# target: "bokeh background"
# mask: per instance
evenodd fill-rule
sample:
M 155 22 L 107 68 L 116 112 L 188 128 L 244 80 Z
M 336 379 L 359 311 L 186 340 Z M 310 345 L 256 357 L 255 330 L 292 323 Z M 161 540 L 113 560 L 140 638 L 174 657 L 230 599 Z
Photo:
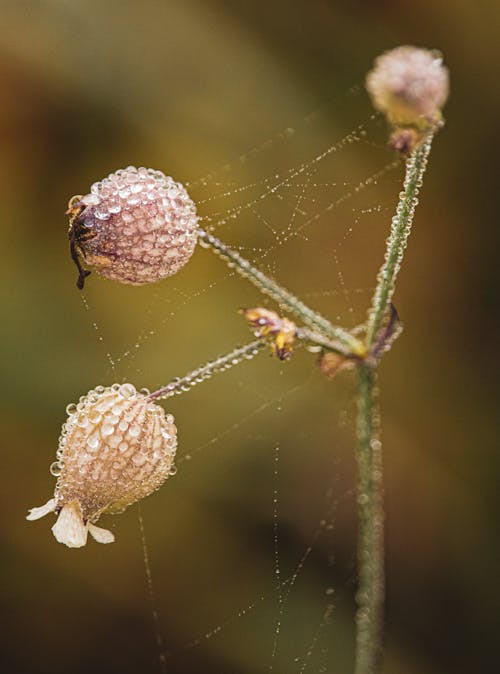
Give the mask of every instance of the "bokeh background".
M 498 191 L 495 179 L 498 149 L 498 3 L 309 0 L 233 2 L 220 0 L 0 1 L 0 29 L 1 379 L 2 659 L 8 672 L 159 672 L 157 631 L 166 642 L 168 672 L 238 673 L 320 671 L 336 674 L 352 671 L 356 539 L 353 444 L 354 399 L 351 375 L 323 381 L 311 355 L 301 351 L 285 366 L 263 356 L 168 404 L 179 426 L 179 473 L 141 506 L 160 628 L 155 628 L 145 573 L 137 507 L 108 522 L 118 538 L 115 544 L 68 551 L 54 541 L 48 520 L 25 522 L 26 508 L 44 503 L 54 487 L 49 473 L 66 404 L 98 383 L 127 380 L 152 388 L 249 339 L 237 308 L 263 302 L 255 290 L 229 274 L 220 261 L 201 248 L 180 276 L 150 288 L 119 287 L 92 275 L 82 303 L 68 253 L 64 211 L 68 198 L 112 170 L 130 164 L 154 166 L 188 183 L 203 216 L 246 202 L 235 190 L 309 160 L 364 122 L 367 136 L 321 163 L 313 180 L 329 184 L 303 207 L 313 211 L 348 194 L 351 187 L 394 160 L 384 145 L 385 125 L 372 115 L 361 85 L 374 55 L 404 42 L 442 49 L 453 79 L 446 126 L 436 141 L 396 299 L 406 330 L 381 368 L 387 500 L 387 616 L 385 673 L 426 674 L 495 672 L 498 607 Z M 261 264 L 333 318 L 352 326 L 364 317 L 401 174 L 396 167 L 363 192 L 343 200 L 302 237 L 293 235 L 281 246 L 262 218 L 281 231 L 291 222 L 290 199 L 269 201 L 217 230 L 255 259 L 268 251 Z M 311 541 L 312 550 L 284 606 L 276 656 L 271 658 L 279 610 L 275 589 L 275 526 L 281 578 L 290 578 Z M 248 192 L 255 196 L 267 189 L 262 182 Z M 211 202 L 207 197 L 232 192 Z

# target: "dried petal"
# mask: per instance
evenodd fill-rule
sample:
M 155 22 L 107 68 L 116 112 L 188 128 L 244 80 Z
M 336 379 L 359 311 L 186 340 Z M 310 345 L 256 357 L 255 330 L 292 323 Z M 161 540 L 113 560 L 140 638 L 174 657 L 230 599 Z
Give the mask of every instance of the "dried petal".
M 26 519 L 32 521 L 39 519 L 50 513 L 55 511 L 56 506 L 56 502 L 54 498 L 52 498 L 44 505 L 39 507 L 35 507 L 30 509 Z
M 115 538 L 112 532 L 106 529 L 98 527 L 91 523 L 88 526 L 89 533 L 91 534 L 95 541 L 104 544 L 108 544 L 114 542 Z
M 77 500 L 73 500 L 62 507 L 57 520 L 51 529 L 57 541 L 73 548 L 82 547 L 86 544 L 87 540 L 88 528 L 84 522 L 80 504 Z

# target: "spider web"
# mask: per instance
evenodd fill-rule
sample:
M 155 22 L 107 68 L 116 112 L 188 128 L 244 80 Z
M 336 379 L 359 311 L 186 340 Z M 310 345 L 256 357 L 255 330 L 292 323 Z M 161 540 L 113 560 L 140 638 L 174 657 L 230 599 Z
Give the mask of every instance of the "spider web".
M 204 671 L 313 673 L 347 671 L 352 660 L 355 572 L 355 511 L 352 419 L 354 407 L 349 377 L 331 382 L 322 379 L 315 365 L 315 356 L 301 349 L 285 365 L 262 356 L 167 404 L 179 427 L 178 475 L 139 510 L 140 552 L 144 563 L 149 609 L 145 610 L 145 628 L 153 632 L 158 657 L 151 657 L 151 671 L 174 672 Z M 399 180 L 398 161 L 386 150 L 383 121 L 369 112 L 357 86 L 347 95 L 355 100 L 361 116 L 347 129 L 333 129 L 331 105 L 306 117 L 296 128 L 286 128 L 225 167 L 185 184 L 198 206 L 202 225 L 335 322 L 351 329 L 364 320 Z M 183 273 L 130 299 L 130 289 L 90 283 L 82 301 L 102 347 L 109 377 L 152 389 L 251 338 L 236 310 L 243 306 L 274 305 L 207 251 L 200 249 Z M 122 302 L 126 308 L 117 339 L 105 315 L 109 301 Z

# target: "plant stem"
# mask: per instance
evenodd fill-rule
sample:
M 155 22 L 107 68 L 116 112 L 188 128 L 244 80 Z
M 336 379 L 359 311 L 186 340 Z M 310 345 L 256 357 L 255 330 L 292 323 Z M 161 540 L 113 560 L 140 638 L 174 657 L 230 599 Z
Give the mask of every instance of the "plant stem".
M 358 487 L 357 491 L 359 532 L 358 537 L 358 578 L 356 628 L 355 674 L 375 674 L 379 669 L 382 646 L 382 619 L 384 599 L 384 532 L 382 448 L 379 435 L 379 416 L 377 403 L 376 378 L 376 369 L 364 364 L 358 367 L 357 459 L 358 467 Z
M 415 209 L 418 202 L 418 195 L 426 168 L 432 142 L 434 131 L 430 131 L 414 150 L 407 160 L 403 190 L 400 194 L 396 213 L 392 220 L 390 235 L 388 236 L 384 262 L 377 277 L 377 286 L 373 298 L 368 320 L 366 343 L 368 349 L 374 344 L 395 290 L 395 281 L 401 265 L 404 253 L 410 233 Z
M 198 232 L 200 241 L 215 252 L 239 273 L 243 277 L 249 280 L 263 293 L 270 297 L 291 313 L 299 317 L 307 325 L 321 332 L 332 340 L 336 341 L 353 353 L 360 355 L 363 351 L 363 343 L 344 329 L 333 325 L 325 318 L 310 308 L 290 292 L 271 279 L 236 252 L 232 250 L 216 237 L 200 228 Z
M 298 340 L 344 356 L 347 357 L 353 357 L 353 353 L 344 346 L 338 342 L 332 341 L 316 330 L 312 330 L 306 327 L 301 326 L 296 328 L 296 337 Z
M 190 372 L 183 377 L 178 377 L 174 379 L 168 384 L 153 392 L 147 396 L 149 400 L 165 399 L 188 391 L 197 384 L 205 380 L 210 378 L 215 374 L 229 369 L 243 361 L 253 359 L 266 344 L 264 340 L 255 340 L 241 347 L 237 347 L 227 354 L 219 357 Z

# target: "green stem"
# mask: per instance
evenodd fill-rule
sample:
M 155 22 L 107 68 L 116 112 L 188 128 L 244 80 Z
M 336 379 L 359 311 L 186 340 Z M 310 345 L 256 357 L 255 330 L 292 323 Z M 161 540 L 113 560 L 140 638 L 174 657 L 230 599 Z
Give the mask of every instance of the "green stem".
M 199 383 L 210 378 L 214 375 L 225 371 L 245 360 L 252 360 L 268 343 L 267 339 L 257 339 L 245 345 L 234 349 L 228 353 L 217 358 L 201 366 L 181 377 L 177 377 L 167 384 L 147 396 L 151 400 L 162 400 L 188 391 Z M 324 349 L 347 355 L 337 343 L 331 342 L 320 333 L 311 331 L 306 328 L 297 328 L 296 338 L 301 342 L 312 344 Z
M 374 674 L 378 672 L 381 659 L 384 592 L 384 532 L 382 448 L 379 435 L 379 416 L 377 404 L 376 377 L 376 370 L 365 364 L 358 367 L 357 459 L 358 467 L 358 491 L 357 489 L 359 531 L 358 536 L 358 584 L 357 597 L 355 674 Z
M 358 339 L 342 328 L 333 325 L 325 318 L 310 308 L 290 292 L 271 279 L 236 252 L 232 250 L 216 237 L 202 229 L 198 231 L 200 241 L 215 252 L 239 273 L 243 277 L 249 280 L 262 292 L 277 302 L 291 313 L 299 317 L 304 323 L 312 328 L 321 332 L 329 338 L 339 343 L 349 351 L 358 354 L 363 353 L 363 345 Z
M 403 190 L 400 194 L 396 213 L 392 220 L 390 235 L 387 240 L 387 244 L 384 262 L 378 274 L 377 286 L 374 294 L 368 320 L 366 344 L 368 348 L 372 346 L 376 340 L 395 290 L 395 281 L 401 265 L 404 253 L 410 233 L 415 209 L 418 202 L 418 195 L 426 168 L 434 132 L 429 132 L 415 149 L 407 160 Z
M 241 347 L 237 347 L 230 352 L 213 360 L 181 377 L 177 377 L 164 386 L 148 395 L 149 400 L 154 400 L 165 399 L 188 391 L 199 383 L 210 378 L 215 374 L 225 371 L 245 360 L 250 360 L 258 354 L 266 345 L 265 341 L 257 339 Z
M 323 349 L 329 351 L 339 354 L 346 357 L 352 357 L 353 353 L 344 346 L 338 342 L 334 342 L 324 336 L 324 334 L 314 330 L 302 326 L 296 328 L 296 337 L 298 340 Z

